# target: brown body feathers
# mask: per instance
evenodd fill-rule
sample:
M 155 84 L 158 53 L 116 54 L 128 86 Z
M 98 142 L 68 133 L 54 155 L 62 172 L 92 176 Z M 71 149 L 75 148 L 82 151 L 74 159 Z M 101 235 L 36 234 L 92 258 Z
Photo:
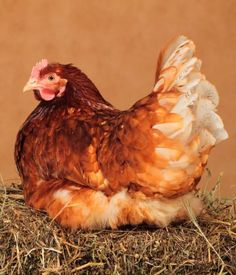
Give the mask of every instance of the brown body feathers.
M 183 199 L 189 199 L 195 212 L 199 214 L 201 210 L 201 204 L 192 193 L 201 176 L 211 148 L 218 142 L 227 137 L 222 121 L 215 112 L 218 101 L 218 96 L 214 86 L 210 84 L 200 72 L 200 62 L 194 55 L 194 43 L 183 36 L 173 41 L 161 53 L 158 64 L 156 84 L 151 94 L 140 100 L 127 111 L 119 111 L 106 101 L 85 74 L 71 65 L 50 64 L 40 69 L 37 82 L 43 81 L 43 85 L 33 88 L 36 98 L 41 101 L 25 122 L 17 137 L 15 156 L 17 166 L 22 179 L 26 203 L 38 209 L 45 209 L 49 215 L 63 225 L 74 228 L 93 228 L 116 227 L 127 223 L 134 224 L 145 223 L 165 226 L 173 221 L 186 218 L 186 212 L 182 203 Z M 54 85 L 45 83 L 44 76 L 51 77 L 56 78 Z

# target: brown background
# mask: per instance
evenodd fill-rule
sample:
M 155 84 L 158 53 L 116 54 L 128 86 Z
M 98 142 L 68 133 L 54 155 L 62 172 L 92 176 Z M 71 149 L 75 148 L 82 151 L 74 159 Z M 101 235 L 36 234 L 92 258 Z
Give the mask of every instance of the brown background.
M 236 187 L 235 183 L 236 173 L 236 129 L 235 125 L 236 113 L 236 91 L 235 87 L 236 79 L 235 68 L 236 30 L 236 0 L 200 0 L 164 0 L 133 0 L 107 1 L 103 0 L 91 1 L 66 1 L 44 0 L 32 1 L 0 0 L 0 71 L 0 168 L 0 172 L 6 183 L 17 177 L 13 159 L 13 150 L 16 133 L 26 117 L 36 104 L 32 94 L 21 94 L 22 89 L 29 76 L 32 66 L 38 61 L 43 58 L 64 63 L 73 62 L 88 74 L 102 92 L 105 97 L 118 107 L 124 109 L 149 92 L 153 84 L 154 74 L 157 54 L 159 50 L 169 39 L 178 34 L 185 34 L 196 42 L 198 55 L 203 61 L 203 70 L 210 81 L 214 83 L 220 92 L 221 100 L 219 111 L 224 121 L 231 138 L 217 147 L 211 155 L 209 166 L 214 176 L 212 182 L 220 172 L 224 171 L 222 190 L 224 195 L 236 195 Z

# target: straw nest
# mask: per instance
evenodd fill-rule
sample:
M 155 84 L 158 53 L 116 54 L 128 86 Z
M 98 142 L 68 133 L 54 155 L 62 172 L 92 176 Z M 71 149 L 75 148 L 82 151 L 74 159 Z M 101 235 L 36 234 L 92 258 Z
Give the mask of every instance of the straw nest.
M 207 211 L 197 221 L 189 208 L 190 221 L 177 225 L 170 226 L 163 229 L 151 228 L 144 225 L 137 227 L 127 227 L 116 230 L 107 230 L 86 232 L 81 230 L 73 231 L 61 228 L 56 222 L 50 220 L 45 213 L 31 209 L 24 204 L 22 191 L 18 186 L 2 187 L 0 189 L 0 274 L 169 274 L 236 274 L 236 200 L 224 200 L 214 199 L 213 192 L 202 195 Z

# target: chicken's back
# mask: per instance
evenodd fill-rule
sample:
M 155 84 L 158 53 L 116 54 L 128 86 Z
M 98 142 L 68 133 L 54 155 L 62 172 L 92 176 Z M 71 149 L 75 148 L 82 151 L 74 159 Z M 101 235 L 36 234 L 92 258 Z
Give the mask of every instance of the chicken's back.
M 105 138 L 98 155 L 107 179 L 112 189 L 117 191 L 122 187 L 128 187 L 130 191 L 139 191 L 150 197 L 163 197 L 170 198 L 179 197 L 195 189 L 200 179 L 212 148 L 218 143 L 228 137 L 221 119 L 216 111 L 219 102 L 219 98 L 216 88 L 206 80 L 205 76 L 201 73 L 201 62 L 195 55 L 195 43 L 182 36 L 172 41 L 168 45 L 161 53 L 159 58 L 155 85 L 152 93 L 139 101 L 130 109 L 122 114 L 119 123 Z

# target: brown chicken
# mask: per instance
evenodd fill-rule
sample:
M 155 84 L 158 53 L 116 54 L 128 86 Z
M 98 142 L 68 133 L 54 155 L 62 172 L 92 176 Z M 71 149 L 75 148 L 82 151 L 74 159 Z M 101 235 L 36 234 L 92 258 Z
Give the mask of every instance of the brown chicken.
M 26 203 L 34 208 L 46 210 L 49 215 L 63 226 L 74 228 L 92 229 L 109 227 L 116 228 L 121 225 L 146 223 L 158 226 L 166 226 L 171 222 L 187 219 L 186 200 L 190 204 L 196 216 L 203 210 L 200 200 L 194 196 L 196 186 L 200 179 L 212 147 L 227 137 L 222 121 L 215 112 L 219 99 L 215 87 L 207 81 L 200 71 L 201 61 L 194 56 L 195 47 L 193 42 L 182 35 L 169 43 L 161 53 L 158 60 L 155 85 L 152 92 L 125 111 L 119 111 L 104 99 L 94 85 L 86 75 L 74 66 L 55 63 L 49 64 L 45 59 L 35 65 L 24 91 L 32 90 L 40 103 L 27 119 L 18 133 L 15 150 L 15 159 L 23 185 L 24 195 Z

